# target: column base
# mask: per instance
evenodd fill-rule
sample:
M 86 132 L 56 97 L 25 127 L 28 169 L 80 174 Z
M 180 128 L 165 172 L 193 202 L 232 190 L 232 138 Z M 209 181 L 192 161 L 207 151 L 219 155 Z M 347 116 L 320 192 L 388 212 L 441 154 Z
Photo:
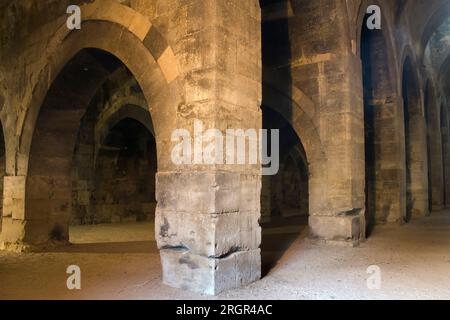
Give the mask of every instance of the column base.
M 438 212 L 444 210 L 444 206 L 443 205 L 439 205 L 433 204 L 432 207 L 432 212 Z
M 407 223 L 414 219 L 431 216 L 430 215 L 433 213 L 428 208 L 428 204 L 426 209 L 422 205 L 422 208 L 418 208 L 416 207 L 411 209 L 411 211 L 410 215 L 408 215 L 403 219 L 405 223 Z
M 178 250 L 174 249 L 162 249 L 160 252 L 163 271 L 163 282 L 168 285 L 177 288 L 208 295 L 217 295 L 227 290 L 236 289 L 261 279 L 261 266 L 260 249 L 235 252 L 223 258 L 212 258 L 192 254 L 188 251 L 183 249 Z
M 68 239 L 58 240 L 51 240 L 48 235 L 47 226 L 47 222 L 38 220 L 34 221 L 17 220 L 10 217 L 3 217 L 2 232 L 0 236 L 0 250 L 15 252 L 40 252 L 47 251 L 51 249 L 69 245 Z
M 317 243 L 336 245 L 349 246 L 355 247 L 359 245 L 361 240 L 363 240 L 362 224 L 360 215 L 336 216 L 327 216 L 313 215 L 309 217 L 310 233 L 310 240 Z
M 19 253 L 34 252 L 39 251 L 34 247 L 24 243 L 15 243 L 5 242 L 0 240 L 0 251 L 6 251 L 15 253 Z

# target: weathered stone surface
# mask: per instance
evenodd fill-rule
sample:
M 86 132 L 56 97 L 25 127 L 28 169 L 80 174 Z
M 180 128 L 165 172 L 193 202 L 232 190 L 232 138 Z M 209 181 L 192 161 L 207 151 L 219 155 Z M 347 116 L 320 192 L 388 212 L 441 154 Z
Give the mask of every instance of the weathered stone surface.
M 169 285 L 186 290 L 198 292 L 203 294 L 216 295 L 224 291 L 241 287 L 256 281 L 261 277 L 260 264 L 260 249 L 249 251 L 238 251 L 220 259 L 206 257 L 192 254 L 186 251 L 181 250 L 161 250 L 161 257 L 163 268 L 163 282 Z
M 336 244 L 342 243 L 343 245 L 347 244 L 353 246 L 358 245 L 361 238 L 361 224 L 359 215 L 350 215 L 346 216 L 341 216 L 337 217 L 333 216 L 310 216 L 309 221 L 311 235 L 312 239 L 329 243 Z

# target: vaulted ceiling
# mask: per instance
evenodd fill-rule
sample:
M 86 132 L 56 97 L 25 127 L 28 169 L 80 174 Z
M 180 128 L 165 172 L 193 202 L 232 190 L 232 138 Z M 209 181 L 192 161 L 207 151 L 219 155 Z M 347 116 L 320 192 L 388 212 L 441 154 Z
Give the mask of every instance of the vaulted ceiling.
M 437 6 L 432 6 L 436 11 L 431 13 L 429 16 L 429 20 L 423 26 L 421 37 L 421 46 L 424 51 L 424 61 L 429 71 L 433 74 L 438 85 L 450 103 L 450 0 L 442 0 L 440 1 L 436 1 Z M 413 2 L 420 2 L 422 1 L 416 0 Z

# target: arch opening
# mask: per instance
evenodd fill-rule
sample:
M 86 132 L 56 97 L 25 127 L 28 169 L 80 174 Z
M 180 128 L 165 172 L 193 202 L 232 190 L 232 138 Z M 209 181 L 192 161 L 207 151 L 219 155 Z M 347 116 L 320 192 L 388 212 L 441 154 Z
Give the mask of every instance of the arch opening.
M 294 33 L 292 5 L 287 1 L 265 1 L 260 1 L 262 12 L 262 56 L 263 90 L 262 112 L 263 116 L 263 129 L 271 130 L 276 129 L 280 131 L 280 147 L 279 151 L 280 167 L 276 176 L 262 176 L 261 208 L 262 242 L 262 275 L 266 274 L 272 269 L 295 240 L 306 233 L 302 232 L 308 227 L 310 204 L 309 165 L 306 153 L 311 151 L 312 145 L 303 145 L 300 139 L 300 133 L 304 133 L 310 141 L 314 140 L 314 155 L 320 155 L 321 145 L 312 137 L 315 132 L 309 117 L 294 100 L 294 96 L 304 98 L 303 103 L 310 100 L 298 89 L 294 87 L 292 76 L 292 56 L 297 48 L 292 48 L 291 39 Z M 311 101 L 309 112 L 315 107 Z
M 115 122 L 99 145 L 95 139 L 101 112 L 111 105 L 116 95 L 134 93 L 143 97 L 142 90 L 122 62 L 112 54 L 98 49 L 81 49 L 65 66 L 55 79 L 47 93 L 38 115 L 31 144 L 26 190 L 25 213 L 30 228 L 26 241 L 35 244 L 51 242 L 64 244 L 69 242 L 69 225 L 76 226 L 76 232 L 70 235 L 70 240 L 74 242 L 96 241 L 117 235 L 115 229 L 106 229 L 107 234 L 94 235 L 102 229 L 87 228 L 79 229 L 79 225 L 90 225 L 116 221 L 145 220 L 154 214 L 154 178 L 156 167 L 156 142 L 146 126 L 152 126 L 126 117 Z M 124 92 L 110 84 L 118 82 L 117 73 L 125 74 L 125 78 L 118 78 L 126 83 L 132 78 L 132 83 Z M 153 227 L 147 226 L 146 234 L 151 236 Z M 130 191 L 122 197 L 117 196 L 126 189 Z M 133 236 L 133 231 L 127 234 Z
M 276 129 L 280 130 L 280 170 L 275 176 L 264 176 L 261 196 L 262 226 L 262 252 L 263 274 L 267 273 L 273 267 L 283 254 L 308 226 L 309 210 L 309 174 L 307 157 L 301 141 L 294 129 L 277 111 L 264 106 L 263 111 L 263 128 L 269 130 Z

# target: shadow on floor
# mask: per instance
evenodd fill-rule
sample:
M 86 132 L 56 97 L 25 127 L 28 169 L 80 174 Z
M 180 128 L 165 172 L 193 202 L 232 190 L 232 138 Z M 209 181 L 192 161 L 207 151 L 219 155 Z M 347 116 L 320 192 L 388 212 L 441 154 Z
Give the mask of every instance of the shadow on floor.
M 262 242 L 261 246 L 262 260 L 262 277 L 266 276 L 277 264 L 278 262 L 295 241 L 305 237 L 308 224 L 308 217 L 293 217 L 289 218 L 273 217 L 270 223 L 266 223 L 262 225 Z M 44 252 L 69 253 L 102 254 L 125 254 L 129 253 L 146 254 L 159 254 L 155 240 L 147 240 L 125 241 L 117 240 L 115 241 L 94 240 L 88 243 L 73 243 L 69 245 L 46 248 Z M 111 230 L 104 229 L 102 234 Z
M 72 244 L 66 246 L 53 248 L 47 251 L 63 253 L 71 253 L 114 254 L 138 253 L 147 254 L 158 254 L 157 246 L 155 241 L 135 241 L 131 242 L 114 242 L 94 243 Z
M 262 224 L 262 242 L 261 246 L 262 264 L 262 277 L 264 277 L 276 266 L 278 262 L 295 241 L 299 240 L 305 237 L 305 232 L 308 227 L 308 217 L 294 217 L 292 218 L 274 218 L 270 223 Z

